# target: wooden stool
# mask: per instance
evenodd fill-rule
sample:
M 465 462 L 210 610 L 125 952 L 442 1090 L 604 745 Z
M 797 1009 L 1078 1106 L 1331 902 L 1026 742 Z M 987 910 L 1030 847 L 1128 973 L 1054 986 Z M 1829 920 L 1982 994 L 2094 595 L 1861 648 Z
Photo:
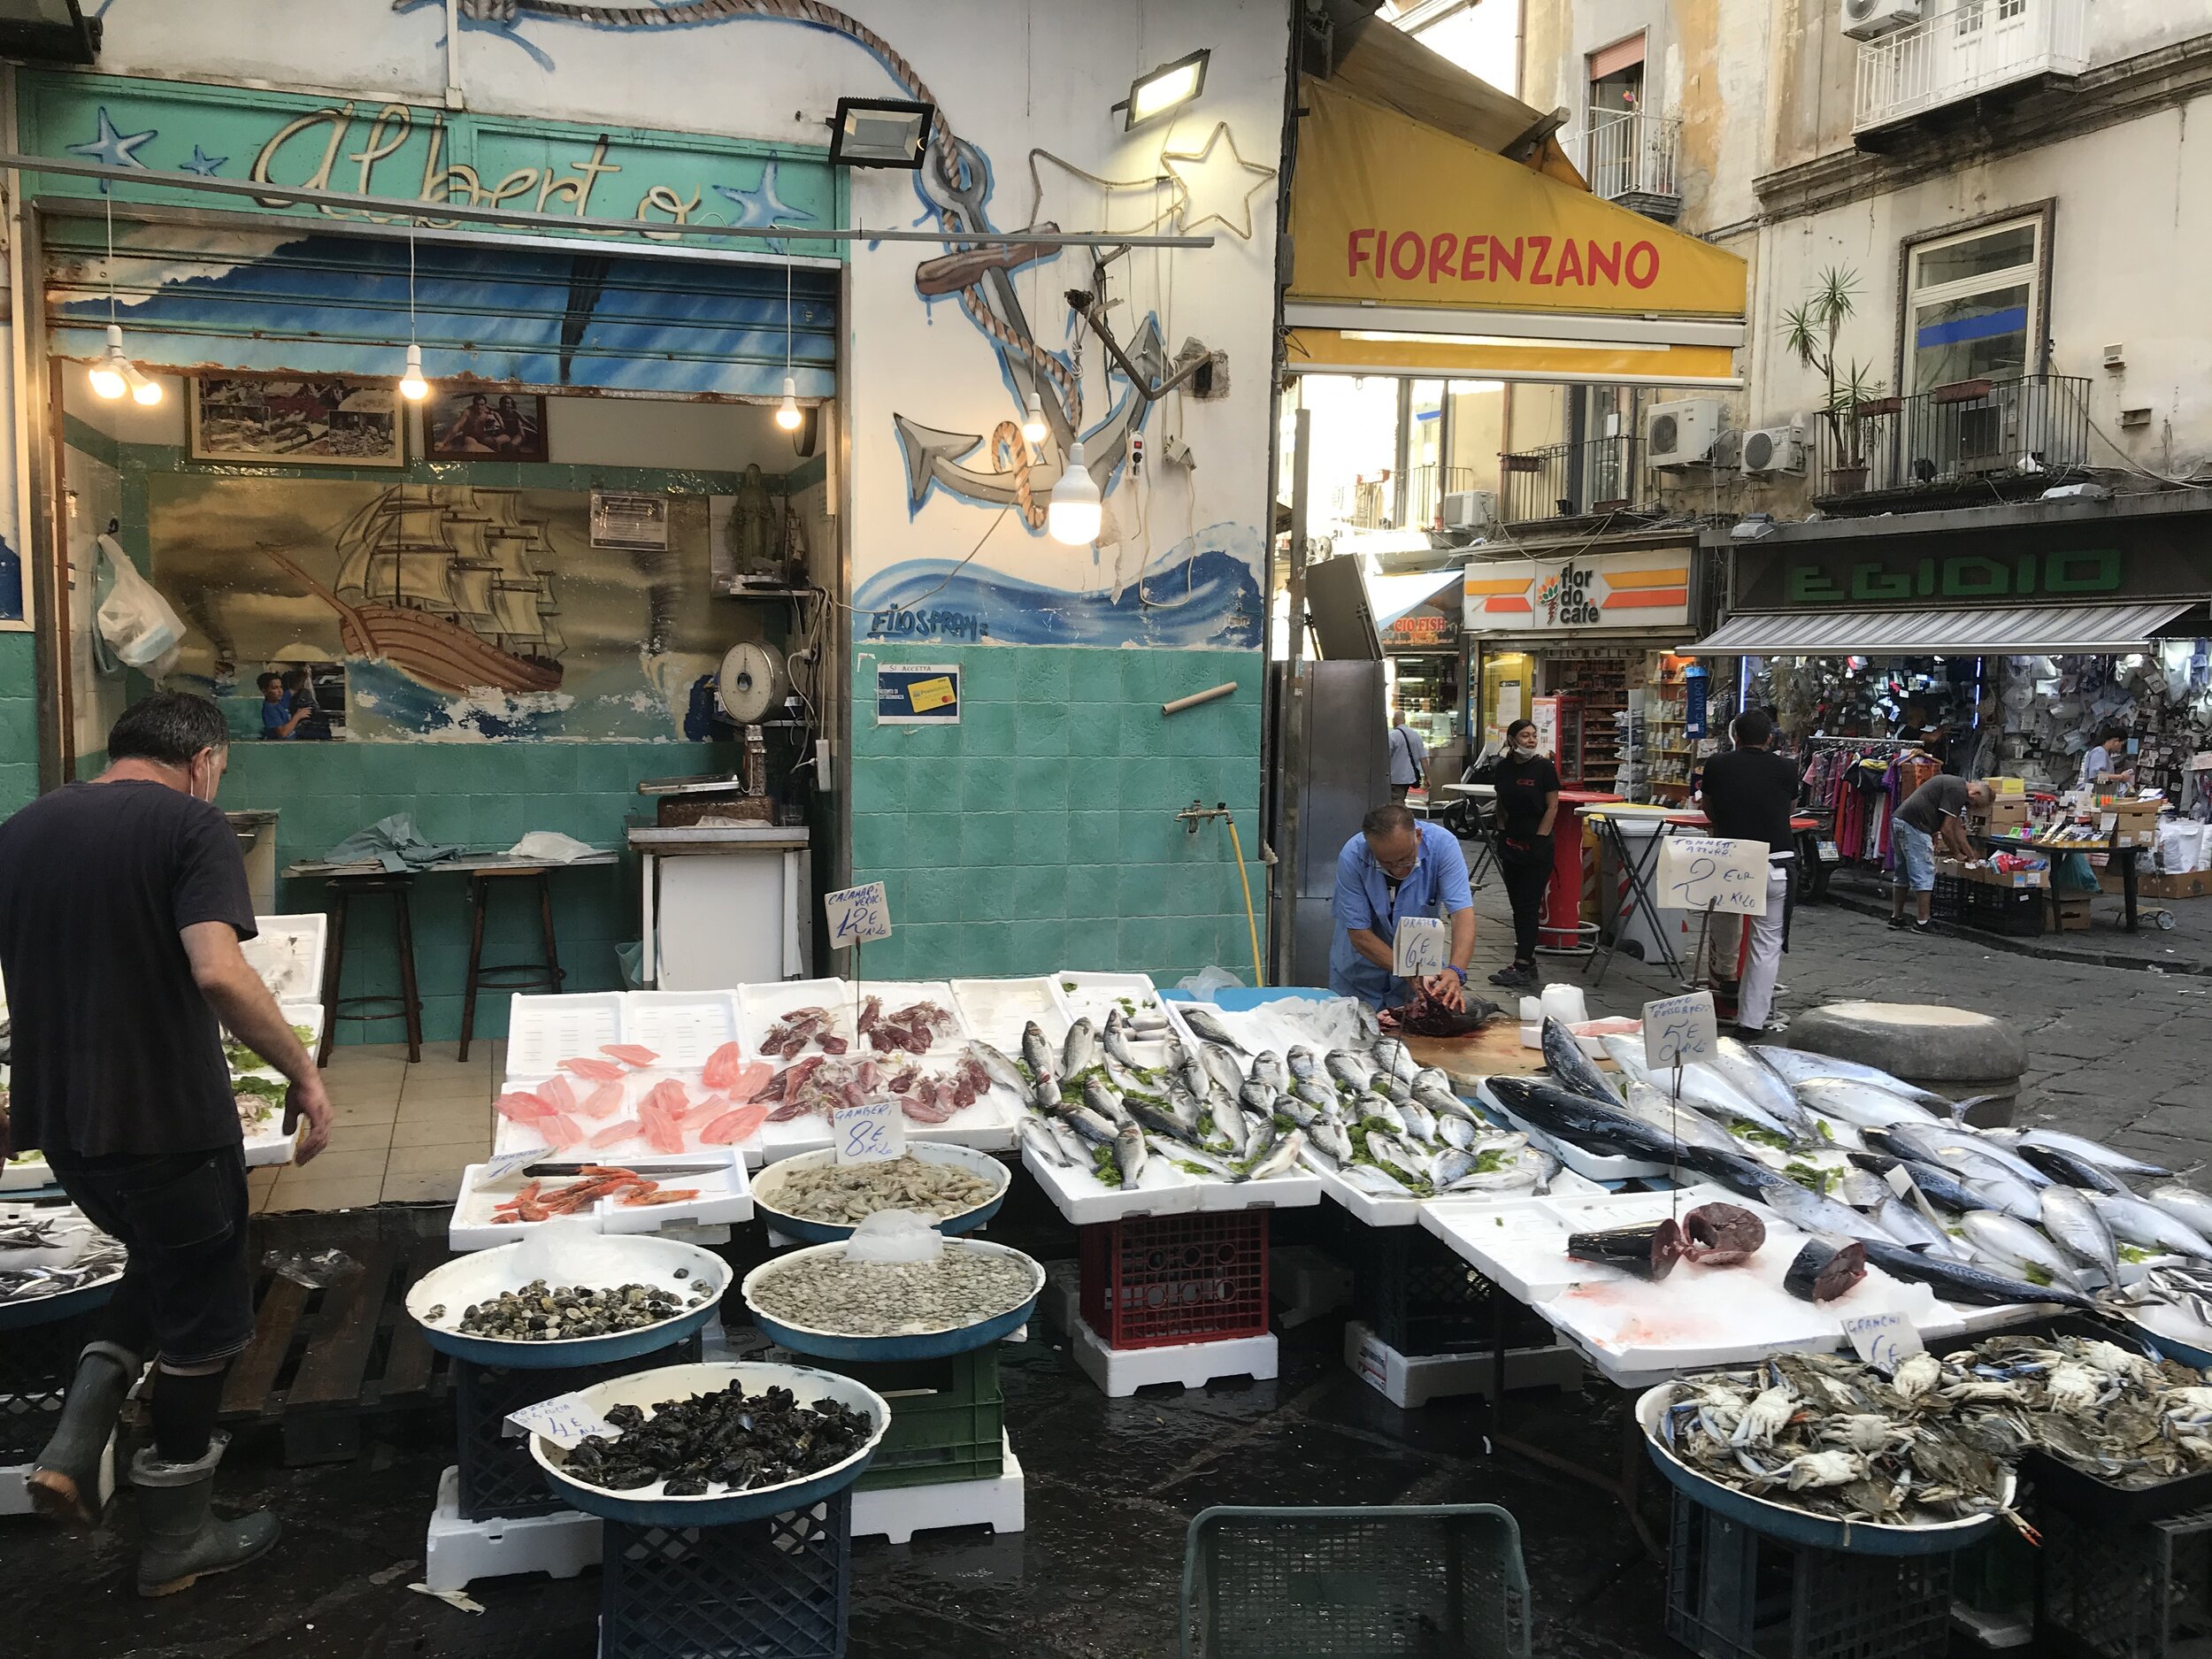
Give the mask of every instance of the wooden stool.
M 414 878 L 411 874 L 382 874 L 333 877 L 327 884 L 333 901 L 323 996 L 327 1013 L 318 1064 L 327 1065 L 339 1019 L 369 1022 L 402 1018 L 405 1021 L 410 1062 L 420 1061 L 422 1006 L 418 988 L 412 941 L 410 895 Z M 356 896 L 388 895 L 392 902 L 399 960 L 400 992 L 340 997 L 349 903 Z
M 558 991 L 565 972 L 559 967 L 550 896 L 549 872 L 540 868 L 518 871 L 479 871 L 471 872 L 469 901 L 474 910 L 457 1058 L 466 1061 L 472 1040 L 479 988 Z M 537 894 L 543 955 L 541 962 L 494 964 L 481 964 L 488 895 L 495 883 L 534 882 Z

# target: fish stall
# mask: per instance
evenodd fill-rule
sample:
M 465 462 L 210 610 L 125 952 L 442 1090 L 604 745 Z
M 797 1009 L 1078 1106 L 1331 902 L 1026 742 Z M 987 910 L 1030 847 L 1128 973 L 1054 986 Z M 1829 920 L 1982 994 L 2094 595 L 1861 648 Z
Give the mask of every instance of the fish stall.
M 0 1203 L 0 1396 L 9 1409 L 0 1411 L 0 1516 L 27 1514 L 32 1509 L 27 1479 L 75 1371 L 79 1353 L 91 1336 L 90 1320 L 120 1283 L 125 1263 L 123 1248 L 63 1197 L 12 1197 Z M 111 1438 L 100 1469 L 102 1502 L 115 1486 L 115 1448 Z

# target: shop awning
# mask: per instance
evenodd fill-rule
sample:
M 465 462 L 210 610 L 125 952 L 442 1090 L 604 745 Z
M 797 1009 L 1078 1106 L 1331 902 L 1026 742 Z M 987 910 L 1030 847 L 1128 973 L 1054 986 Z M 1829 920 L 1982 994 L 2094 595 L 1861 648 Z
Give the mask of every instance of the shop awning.
M 1733 384 L 1732 349 L 1743 340 L 1747 284 L 1745 261 L 1409 112 L 1403 99 L 1389 108 L 1337 82 L 1307 80 L 1292 192 L 1293 272 L 1285 309 L 1290 366 L 1302 371 L 1688 386 Z
M 2145 650 L 2152 636 L 2192 610 L 2193 605 L 2168 600 L 2111 605 L 1991 607 L 1970 611 L 1855 611 L 1757 614 L 1734 617 L 1690 649 L 1696 654 L 1777 656 L 1902 656 L 2038 652 L 2122 652 Z
M 1433 572 L 1366 576 L 1365 581 L 1371 614 L 1379 633 L 1422 606 L 1434 600 L 1457 611 L 1463 572 L 1455 569 L 1443 573 Z

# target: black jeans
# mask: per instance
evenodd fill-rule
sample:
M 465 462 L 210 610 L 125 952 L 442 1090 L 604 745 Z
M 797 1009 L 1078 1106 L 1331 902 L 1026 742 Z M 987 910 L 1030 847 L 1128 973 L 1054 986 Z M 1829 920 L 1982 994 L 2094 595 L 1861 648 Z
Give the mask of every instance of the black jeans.
M 1532 964 L 1547 894 L 1554 871 L 1549 858 L 1523 863 L 1503 856 L 1499 864 L 1512 910 L 1515 936 L 1515 963 L 1522 964 Z M 1543 850 L 1550 851 L 1548 841 Z

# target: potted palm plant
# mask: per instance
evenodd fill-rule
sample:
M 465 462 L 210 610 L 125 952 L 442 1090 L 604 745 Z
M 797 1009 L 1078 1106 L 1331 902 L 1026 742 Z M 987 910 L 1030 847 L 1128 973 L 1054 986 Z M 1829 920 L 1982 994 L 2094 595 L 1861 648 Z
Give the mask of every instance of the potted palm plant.
M 1847 365 L 1838 361 L 1837 341 L 1843 324 L 1855 311 L 1858 288 L 1855 271 L 1831 267 L 1822 273 L 1806 301 L 1785 313 L 1786 343 L 1805 365 L 1822 375 L 1827 393 L 1820 413 L 1828 431 L 1826 494 L 1852 495 L 1865 489 L 1869 472 L 1868 442 L 1875 419 L 1891 411 L 1894 400 L 1884 398 L 1884 382 L 1855 359 Z

